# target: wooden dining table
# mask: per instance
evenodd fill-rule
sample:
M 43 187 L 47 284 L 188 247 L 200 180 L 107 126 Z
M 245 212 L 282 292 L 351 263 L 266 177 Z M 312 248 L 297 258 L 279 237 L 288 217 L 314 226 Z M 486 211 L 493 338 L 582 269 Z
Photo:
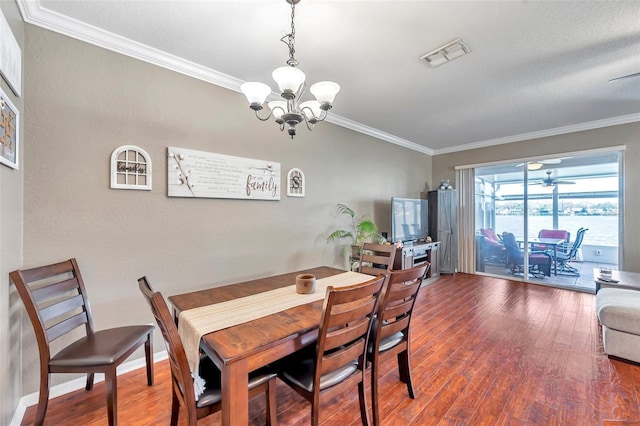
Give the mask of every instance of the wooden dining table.
M 248 373 L 278 360 L 316 341 L 322 312 L 323 300 L 316 301 L 295 307 L 251 321 L 236 325 L 206 334 L 201 338 L 200 347 L 213 361 L 221 371 L 222 383 L 222 425 L 227 426 L 247 425 L 248 421 Z M 295 277 L 299 274 L 313 274 L 319 279 L 339 274 L 345 271 L 327 266 L 323 266 L 280 275 L 171 296 L 169 300 L 174 309 L 174 315 L 177 320 L 180 312 L 244 297 L 295 284 Z

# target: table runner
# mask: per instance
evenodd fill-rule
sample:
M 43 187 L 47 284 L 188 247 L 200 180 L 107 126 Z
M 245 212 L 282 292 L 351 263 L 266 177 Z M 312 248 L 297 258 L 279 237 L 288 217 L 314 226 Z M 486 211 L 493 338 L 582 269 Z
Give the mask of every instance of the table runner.
M 198 370 L 200 338 L 205 334 L 250 321 L 324 298 L 327 286 L 342 287 L 361 283 L 371 280 L 373 276 L 352 272 L 347 272 L 316 280 L 316 292 L 309 294 L 297 294 L 295 285 L 279 288 L 265 292 L 210 305 L 183 311 L 179 314 L 178 331 L 184 347 L 191 370 L 195 377 Z

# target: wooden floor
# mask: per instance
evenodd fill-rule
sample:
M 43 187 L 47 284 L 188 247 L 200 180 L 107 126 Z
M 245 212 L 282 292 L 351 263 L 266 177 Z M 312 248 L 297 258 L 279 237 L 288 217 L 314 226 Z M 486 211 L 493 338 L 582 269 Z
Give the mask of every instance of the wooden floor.
M 408 398 L 405 385 L 399 382 L 393 363 L 384 366 L 380 381 L 382 425 L 426 425 L 445 424 L 470 425 L 640 425 L 640 366 L 609 359 L 604 355 L 599 327 L 595 315 L 595 296 L 591 294 L 463 274 L 442 277 L 439 281 L 421 288 L 412 324 L 412 371 L 417 394 L 415 401 Z M 128 374 L 120 379 L 118 417 L 121 425 L 164 425 L 169 423 L 171 401 L 168 363 L 164 361 L 156 364 L 156 385 L 147 388 L 143 369 Z M 102 382 L 87 394 L 82 390 L 50 401 L 45 425 L 107 425 L 104 386 Z M 309 425 L 310 405 L 278 381 L 278 420 L 280 425 Z M 356 391 L 343 395 L 321 408 L 321 424 L 343 426 L 360 424 Z M 262 396 L 250 401 L 251 424 L 262 425 L 265 421 Z M 218 413 L 200 421 L 201 425 L 220 424 Z M 35 407 L 29 407 L 22 424 L 32 424 Z

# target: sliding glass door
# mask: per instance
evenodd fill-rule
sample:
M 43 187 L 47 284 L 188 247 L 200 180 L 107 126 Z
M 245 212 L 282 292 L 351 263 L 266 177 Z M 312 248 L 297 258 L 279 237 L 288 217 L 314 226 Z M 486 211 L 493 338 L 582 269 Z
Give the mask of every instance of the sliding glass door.
M 585 290 L 593 288 L 592 268 L 604 266 L 617 268 L 621 249 L 619 237 L 621 230 L 620 168 L 622 151 L 610 151 L 587 154 L 483 166 L 475 168 L 475 234 L 476 272 Z

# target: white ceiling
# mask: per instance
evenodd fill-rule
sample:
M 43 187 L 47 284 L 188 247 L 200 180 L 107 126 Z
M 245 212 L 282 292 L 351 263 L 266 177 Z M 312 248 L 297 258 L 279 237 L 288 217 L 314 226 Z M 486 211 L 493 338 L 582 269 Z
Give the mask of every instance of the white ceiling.
M 636 1 L 394 1 L 302 0 L 296 7 L 296 56 L 309 81 L 334 80 L 342 86 L 330 114 L 332 122 L 429 154 L 436 154 L 636 121 L 640 121 L 640 77 L 608 83 L 609 79 L 640 72 L 640 3 Z M 289 55 L 286 47 L 279 39 L 290 30 L 290 5 L 283 0 L 213 1 L 86 0 L 82 1 L 17 0 L 25 21 L 235 90 L 244 81 L 262 81 L 275 88 L 270 71 L 284 64 Z M 472 49 L 470 54 L 434 69 L 419 57 L 459 37 Z M 243 95 L 238 92 L 238 104 L 247 108 L 247 120 L 256 120 Z

